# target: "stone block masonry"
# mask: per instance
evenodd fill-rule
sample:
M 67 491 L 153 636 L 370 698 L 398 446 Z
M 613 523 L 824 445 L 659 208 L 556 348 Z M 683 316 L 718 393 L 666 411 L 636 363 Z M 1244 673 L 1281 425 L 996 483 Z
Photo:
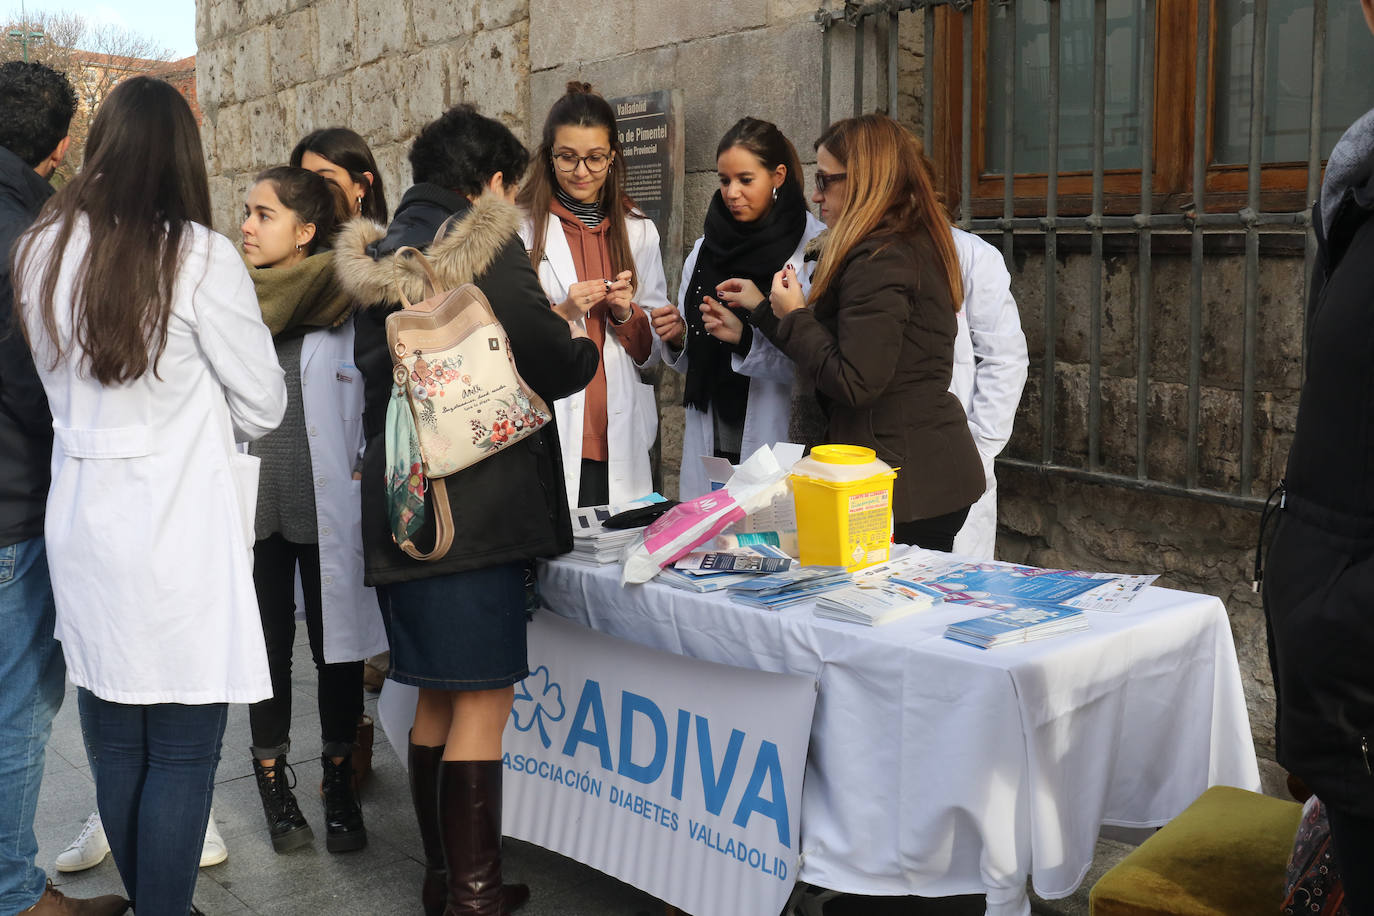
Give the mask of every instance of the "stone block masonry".
M 816 0 L 706 0 L 688 4 L 651 0 L 404 0 L 386 6 L 351 0 L 197 0 L 197 75 L 216 226 L 235 238 L 243 196 L 257 171 L 284 162 L 296 141 L 309 130 L 338 124 L 354 128 L 372 144 L 393 207 L 410 183 L 407 149 L 418 128 L 458 101 L 473 101 L 534 145 L 548 108 L 570 78 L 588 81 L 610 98 L 664 88 L 682 90 L 685 121 L 684 250 L 666 254 L 670 298 L 675 301 L 684 251 L 698 235 L 715 185 L 715 145 L 741 115 L 775 121 L 798 148 L 808 180 L 814 170 L 813 142 L 822 130 L 820 96 L 822 33 L 812 20 Z M 1262 616 L 1247 570 L 1258 514 L 1182 497 L 1142 493 L 1009 467 L 1001 472 L 1001 557 L 1044 565 L 1163 573 L 1162 584 L 1216 594 L 1230 610 L 1257 742 L 1263 755 L 1272 755 L 1272 702 Z M 1278 478 L 1292 437 L 1301 369 L 1300 299 L 1302 258 L 1266 256 L 1261 259 L 1261 320 L 1254 441 L 1256 493 Z M 1238 479 L 1241 343 L 1238 318 L 1244 281 L 1241 258 L 1223 253 L 1208 257 L 1202 351 L 1201 486 L 1229 491 Z M 1156 255 L 1152 315 L 1149 468 L 1154 479 L 1182 482 L 1187 468 L 1187 260 Z M 1133 476 L 1135 465 L 1135 330 L 1140 309 L 1132 257 L 1112 254 L 1103 267 L 1101 456 L 1104 470 Z M 1056 342 L 1056 464 L 1086 464 L 1090 259 L 1066 252 L 1061 236 Z M 1040 453 L 1044 293 L 1043 253 L 1018 241 L 1013 282 L 1031 348 L 1031 373 L 1008 455 L 1035 461 Z M 672 370 L 655 372 L 660 405 L 660 488 L 675 496 L 682 456 L 682 378 Z M 899 27 L 898 118 L 920 132 L 925 52 L 918 17 L 903 13 Z M 840 25 L 831 34 L 831 117 L 852 114 L 853 31 Z M 870 52 L 862 109 L 877 108 L 875 58 Z

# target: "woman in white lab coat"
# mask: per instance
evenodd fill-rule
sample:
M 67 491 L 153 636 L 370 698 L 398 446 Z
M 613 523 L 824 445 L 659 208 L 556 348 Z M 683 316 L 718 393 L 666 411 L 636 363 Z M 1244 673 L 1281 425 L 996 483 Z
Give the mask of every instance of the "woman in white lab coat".
M 317 697 L 322 743 L 321 766 L 328 850 L 338 852 L 364 847 L 367 835 L 352 780 L 353 744 L 362 705 L 362 660 L 385 644 L 376 600 L 363 588 L 359 483 L 352 478 L 361 441 L 361 377 L 352 362 L 351 301 L 339 286 L 328 244 L 340 219 L 352 215 L 340 187 L 310 170 L 281 166 L 262 173 L 248 194 L 242 231 L 245 259 L 256 268 L 252 275 L 265 321 L 271 330 L 288 385 L 288 407 L 281 427 L 249 448 L 263 460 L 257 505 L 254 577 L 274 689 L 273 698 L 250 706 L 254 769 L 274 849 L 281 853 L 309 841 L 313 835 L 292 794 L 286 772 L 292 709 L 291 662 L 295 633 L 297 576 L 318 683 Z
M 588 388 L 554 403 L 561 440 L 566 489 L 571 507 L 623 503 L 653 492 L 649 451 L 657 435 L 657 408 L 653 388 L 642 381 L 638 371 L 656 360 L 658 348 L 646 313 L 668 303 L 657 228 L 625 195 L 625 173 L 614 110 L 585 83 L 573 82 L 547 115 L 541 142 L 518 200 L 527 217 L 520 233 L 546 294 L 559 315 L 583 325 L 601 352 L 601 366 Z
M 256 439 L 279 424 L 287 400 L 283 378 L 244 263 L 228 240 L 211 231 L 208 185 L 196 123 L 184 99 L 166 82 L 137 76 L 120 83 L 103 102 L 91 128 L 83 171 L 55 195 L 17 249 L 18 308 L 52 409 L 56 437 L 45 533 L 57 613 L 57 635 L 100 754 L 96 796 L 119 873 L 140 916 L 182 916 L 189 911 L 229 703 L 250 703 L 270 696 L 271 688 L 251 574 L 255 459 L 236 452 L 234 441 Z
M 716 455 L 737 463 L 760 447 L 787 440 L 794 372 L 792 362 L 742 318 L 763 296 L 757 291 L 768 286 L 774 272 L 790 264 L 801 277 L 806 244 L 825 227 L 807 211 L 799 159 L 791 142 L 770 122 L 745 117 L 721 138 L 716 161 L 721 186 L 711 201 L 703 233 L 684 264 L 678 306 L 659 309 L 650 317 L 664 347 L 663 360 L 686 376 L 684 397 L 685 415 L 679 497 L 686 501 L 710 489 L 700 457 Z

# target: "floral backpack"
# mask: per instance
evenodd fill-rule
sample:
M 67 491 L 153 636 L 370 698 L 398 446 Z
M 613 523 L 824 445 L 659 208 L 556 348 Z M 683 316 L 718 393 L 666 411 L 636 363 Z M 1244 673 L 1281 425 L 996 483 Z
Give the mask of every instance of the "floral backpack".
M 507 335 L 481 290 L 469 283 L 444 292 L 425 254 L 412 247 L 403 247 L 394 254 L 399 264 L 417 263 L 425 273 L 427 298 L 414 305 L 401 293 L 403 307 L 385 318 L 387 341 L 394 367 L 392 396 L 386 414 L 386 490 L 393 537 L 404 553 L 418 560 L 438 560 L 453 546 L 454 525 L 444 479 L 534 434 L 553 418 L 547 405 L 519 376 Z M 425 489 L 432 493 L 435 512 L 435 542 L 430 552 L 422 552 L 411 540 L 425 523 Z

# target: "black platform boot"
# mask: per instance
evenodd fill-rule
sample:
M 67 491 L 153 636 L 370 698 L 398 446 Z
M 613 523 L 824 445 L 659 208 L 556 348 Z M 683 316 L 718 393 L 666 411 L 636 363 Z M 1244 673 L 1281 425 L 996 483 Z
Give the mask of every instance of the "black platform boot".
M 284 853 L 313 841 L 313 832 L 303 816 L 292 791 L 295 783 L 294 771 L 288 765 L 284 756 L 278 756 L 272 766 L 264 766 L 258 759 L 253 760 L 254 772 L 274 850 L 278 853 Z M 288 772 L 291 782 L 287 782 Z
M 366 847 L 367 835 L 352 778 L 351 755 L 345 757 L 336 765 L 328 755 L 321 755 L 323 778 L 322 785 L 327 830 L 326 844 L 328 851 L 333 853 L 358 850 Z

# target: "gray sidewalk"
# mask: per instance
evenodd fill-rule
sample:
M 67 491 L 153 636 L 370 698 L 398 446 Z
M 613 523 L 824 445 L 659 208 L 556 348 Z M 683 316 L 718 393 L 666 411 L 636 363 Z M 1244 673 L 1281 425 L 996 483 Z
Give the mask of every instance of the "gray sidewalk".
M 302 625 L 295 645 L 292 765 L 298 778 L 297 797 L 316 834 L 315 844 L 279 856 L 268 839 L 252 771 L 247 707 L 232 705 L 216 780 L 214 813 L 230 854 L 225 863 L 201 870 L 194 901 L 209 916 L 316 916 L 336 913 L 351 916 L 395 916 L 418 913 L 423 856 L 402 762 L 377 726 L 372 777 L 362 795 L 370 844 L 362 851 L 336 855 L 325 852 L 322 805 L 317 789 L 321 775 L 314 669 Z M 64 892 L 79 898 L 124 891 L 112 858 L 85 872 L 63 875 L 55 872 L 54 859 L 78 833 L 95 804 L 95 793 L 81 738 L 75 691 L 70 685 L 49 744 L 36 827 L 40 847 L 39 862 Z M 507 838 L 505 846 L 506 878 L 531 885 L 532 897 L 521 916 L 664 916 L 665 906 L 651 896 L 588 867 L 538 847 Z M 831 903 L 825 916 L 961 916 L 983 912 L 979 898 L 936 900 L 863 898 Z M 1087 913 L 1087 892 L 1095 878 L 1127 850 L 1104 840 L 1092 873 L 1075 896 L 1058 902 L 1033 899 L 1034 911 L 1042 916 L 1076 916 Z M 375 714 L 376 698 L 367 696 L 367 711 Z

